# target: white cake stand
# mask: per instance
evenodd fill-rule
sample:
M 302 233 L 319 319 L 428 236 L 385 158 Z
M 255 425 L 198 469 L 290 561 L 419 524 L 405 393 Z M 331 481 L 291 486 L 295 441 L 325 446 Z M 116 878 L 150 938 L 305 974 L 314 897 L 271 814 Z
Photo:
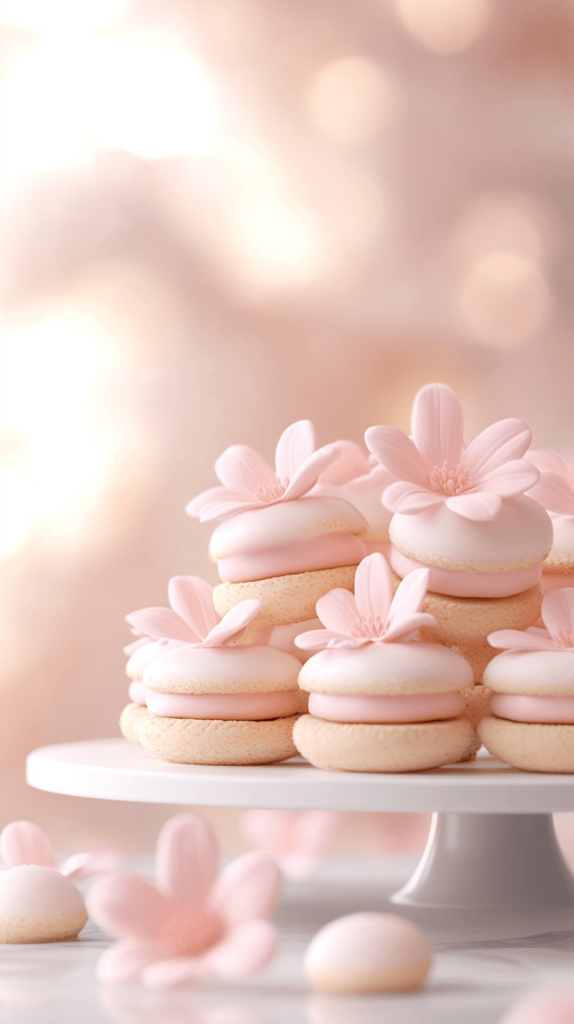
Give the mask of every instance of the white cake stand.
M 276 765 L 251 767 L 220 767 L 177 765 L 160 762 L 123 738 L 62 744 L 36 749 L 27 758 L 27 782 L 36 788 L 65 795 L 136 802 L 214 806 L 313 809 L 352 811 L 434 812 L 433 821 L 426 849 L 410 881 L 390 898 L 404 914 L 452 930 L 454 919 L 464 923 L 465 935 L 490 938 L 574 928 L 574 880 L 557 844 L 551 812 L 574 811 L 574 776 L 519 772 L 485 754 L 473 762 L 417 773 L 393 775 L 334 772 L 316 769 L 299 757 Z

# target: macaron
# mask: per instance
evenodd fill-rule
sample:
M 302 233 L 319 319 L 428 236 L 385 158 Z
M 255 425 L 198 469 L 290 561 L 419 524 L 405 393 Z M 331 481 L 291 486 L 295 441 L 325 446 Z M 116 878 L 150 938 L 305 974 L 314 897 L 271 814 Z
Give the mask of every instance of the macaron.
M 0 943 L 35 943 L 60 941 L 76 937 L 87 922 L 88 917 L 81 894 L 72 882 L 53 868 L 29 864 L 11 868 L 0 873 Z
M 429 974 L 432 964 L 432 954 L 427 941 L 415 925 L 393 914 L 362 912 L 342 917 L 332 921 L 319 930 L 312 940 L 305 954 L 304 971 L 312 987 L 328 992 L 343 993 L 407 992 L 419 989 Z
M 178 642 L 172 640 L 150 641 L 137 647 L 128 660 L 126 667 L 126 673 L 131 681 L 129 689 L 129 695 L 132 701 L 123 709 L 120 719 L 120 729 L 123 736 L 131 742 L 137 743 L 134 729 L 135 723 L 138 719 L 149 714 L 145 702 L 145 688 L 143 684 L 143 674 L 148 664 L 156 658 L 182 645 Z
M 540 470 L 540 478 L 537 484 L 529 491 L 529 495 L 540 503 L 550 514 L 553 527 L 553 541 L 551 549 L 543 565 L 542 587 L 544 591 L 574 584 L 574 465 L 572 461 L 567 462 L 556 453 L 549 450 L 530 450 L 527 457 Z

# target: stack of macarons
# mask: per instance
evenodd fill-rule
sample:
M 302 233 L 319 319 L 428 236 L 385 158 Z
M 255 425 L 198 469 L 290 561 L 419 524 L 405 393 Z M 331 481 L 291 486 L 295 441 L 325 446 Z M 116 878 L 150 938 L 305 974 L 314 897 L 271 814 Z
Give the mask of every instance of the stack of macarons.
M 541 583 L 543 592 L 553 588 L 574 585 L 574 462 L 567 463 L 553 451 L 536 450 L 528 452 L 528 459 L 540 470 L 540 481 L 529 491 L 529 495 L 539 502 L 549 512 L 553 527 L 553 541 L 551 550 L 544 562 Z
M 495 629 L 524 629 L 536 623 L 540 614 L 542 565 L 552 545 L 552 522 L 541 504 L 524 494 L 539 481 L 539 472 L 525 457 L 532 435 L 523 420 L 507 419 L 494 424 L 472 440 L 464 431 L 461 406 L 451 389 L 441 384 L 430 384 L 416 395 L 412 418 L 412 438 L 392 426 L 375 426 L 366 431 L 367 447 L 396 479 L 384 492 L 384 503 L 394 513 L 390 526 L 389 564 L 400 579 L 424 566 L 430 571 L 429 593 L 424 608 L 436 618 L 436 626 L 422 630 L 425 637 L 445 644 L 468 659 L 473 668 L 475 682 L 480 683 L 488 661 L 494 656 L 486 637 Z M 474 720 L 480 718 L 486 694 L 478 690 L 468 708 Z
M 491 753 L 511 765 L 524 770 L 542 772 L 574 773 L 574 588 L 548 590 L 542 602 L 542 618 L 545 628 L 530 627 L 524 632 L 509 630 L 495 631 L 488 638 L 494 648 L 503 649 L 487 666 L 483 680 L 492 692 L 490 699 L 490 715 L 482 720 L 478 729 L 481 739 Z
M 271 763 L 292 756 L 295 752 L 291 731 L 300 711 L 301 697 L 297 682 L 300 661 L 284 651 L 265 646 L 244 646 L 239 643 L 249 624 L 260 611 L 260 602 L 254 599 L 241 602 L 220 619 L 213 606 L 212 589 L 205 581 L 192 576 L 172 578 L 169 585 L 170 608 L 146 608 L 128 615 L 127 620 L 142 634 L 151 638 L 153 643 L 142 647 L 131 656 L 146 662 L 134 701 L 123 711 L 121 723 L 124 735 L 163 760 L 177 763 L 238 765 Z
M 222 583 L 214 590 L 214 606 L 222 617 L 241 601 L 257 599 L 261 605 L 246 636 L 248 642 L 263 640 L 271 646 L 278 644 L 291 651 L 294 638 L 301 629 L 317 629 L 315 606 L 319 597 L 338 586 L 352 591 L 356 566 L 367 553 L 361 537 L 368 532 L 368 522 L 355 506 L 335 494 L 311 494 L 324 472 L 341 456 L 337 444 L 315 450 L 314 426 L 308 421 L 293 423 L 282 435 L 276 448 L 276 471 L 272 470 L 258 453 L 243 444 L 230 447 L 217 460 L 215 468 L 222 485 L 199 495 L 188 505 L 187 512 L 203 521 L 222 520 L 213 533 L 210 544 L 210 557 L 217 562 Z M 275 633 L 275 627 L 283 627 L 281 633 Z
M 300 635 L 295 643 L 305 650 L 319 651 L 300 668 L 299 685 L 309 693 L 309 712 L 295 723 L 294 740 L 297 748 L 314 766 L 347 771 L 378 772 L 400 772 L 422 770 L 463 760 L 474 751 L 475 733 L 466 716 L 463 692 L 473 687 L 472 668 L 464 658 L 445 646 L 418 641 L 418 629 L 436 625 L 432 615 L 422 612 L 430 571 L 419 568 L 402 581 L 396 593 L 389 567 L 380 552 L 366 556 L 357 569 L 354 596 L 344 589 L 335 589 L 317 601 L 317 613 L 325 628 Z

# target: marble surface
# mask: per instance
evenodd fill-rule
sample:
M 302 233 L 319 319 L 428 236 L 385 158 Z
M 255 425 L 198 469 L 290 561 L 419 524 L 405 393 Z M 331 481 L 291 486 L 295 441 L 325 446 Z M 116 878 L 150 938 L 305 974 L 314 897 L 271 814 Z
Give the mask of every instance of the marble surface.
M 95 980 L 94 965 L 108 940 L 89 922 L 78 941 L 32 946 L 5 946 L 0 949 L 0 1021 L 4 1024 L 258 1024 L 440 1024 L 496 1024 L 512 1003 L 531 989 L 544 985 L 574 985 L 574 930 L 476 941 L 460 941 L 455 927 L 435 927 L 431 919 L 424 927 L 435 952 L 435 965 L 427 986 L 419 994 L 353 997 L 314 995 L 303 978 L 302 957 L 310 938 L 321 925 L 338 916 L 362 909 L 393 910 L 386 897 L 406 880 L 414 867 L 413 860 L 364 860 L 331 860 L 308 882 L 287 884 L 275 918 L 281 937 L 280 953 L 272 966 L 260 976 L 238 983 L 212 979 L 194 991 L 157 995 L 145 991 L 139 984 L 105 989 Z M 151 861 L 137 865 L 139 869 L 151 873 Z

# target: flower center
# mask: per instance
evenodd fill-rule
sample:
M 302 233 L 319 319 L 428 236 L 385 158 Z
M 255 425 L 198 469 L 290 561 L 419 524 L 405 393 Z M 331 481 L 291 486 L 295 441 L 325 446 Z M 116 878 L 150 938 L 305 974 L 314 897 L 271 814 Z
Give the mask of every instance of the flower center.
M 431 484 L 434 490 L 441 491 L 447 495 L 452 496 L 461 494 L 471 485 L 471 481 L 469 477 L 464 471 L 460 463 L 456 463 L 449 465 L 446 459 L 441 466 L 435 466 L 430 473 Z
M 350 635 L 355 638 L 383 639 L 384 634 L 384 622 L 378 615 L 374 621 L 366 619 L 363 617 L 359 616 L 353 620 L 350 630 Z
M 260 485 L 255 492 L 255 497 L 262 502 L 270 502 L 281 498 L 284 494 L 290 482 L 287 477 L 283 484 L 276 476 L 275 481 Z
M 212 911 L 204 908 L 192 909 L 188 908 L 175 912 L 166 923 L 162 931 L 161 938 L 168 944 L 174 956 L 181 955 L 195 956 L 203 952 L 215 944 L 223 936 L 223 926 L 217 915 Z

